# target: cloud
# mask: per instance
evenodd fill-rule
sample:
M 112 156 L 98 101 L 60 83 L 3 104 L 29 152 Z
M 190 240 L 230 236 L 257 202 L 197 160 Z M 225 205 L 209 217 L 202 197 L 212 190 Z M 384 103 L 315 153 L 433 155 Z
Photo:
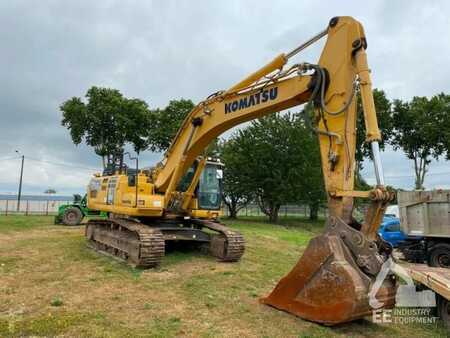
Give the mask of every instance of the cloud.
M 160 2 L 123 1 L 79 2 L 41 1 L 38 6 L 28 1 L 0 2 L 0 17 L 3 28 L 0 32 L 2 75 L 0 86 L 0 159 L 13 156 L 16 149 L 31 158 L 86 167 L 99 167 L 99 160 L 88 147 L 73 145 L 67 132 L 60 124 L 59 104 L 73 96 L 83 96 L 91 85 L 115 87 L 127 96 L 142 98 L 152 107 L 164 106 L 171 99 L 183 97 L 198 101 L 215 91 L 227 88 L 280 53 L 289 51 L 325 27 L 331 17 L 344 14 L 354 16 L 364 23 L 369 43 L 368 52 L 375 86 L 385 89 L 390 98 L 410 98 L 415 95 L 430 95 L 446 90 L 450 71 L 443 56 L 449 54 L 450 46 L 444 38 L 448 32 L 450 3 L 432 1 L 425 3 L 405 1 L 348 2 L 282 1 L 277 3 L 256 1 L 230 1 L 224 2 L 175 0 Z M 91 173 L 79 169 L 26 159 L 24 179 L 24 192 L 38 194 L 50 186 L 63 193 L 82 192 Z M 18 160 L 0 161 L 0 192 L 15 191 L 18 179 Z M 390 172 L 412 175 L 411 164 L 401 155 L 389 151 L 384 154 L 387 177 Z M 296 61 L 316 61 L 321 51 L 320 45 L 299 56 Z M 159 160 L 161 155 L 148 153 L 141 155 L 141 163 L 148 166 Z M 438 175 L 427 179 L 427 186 L 438 186 L 446 176 Z M 450 171 L 448 163 L 432 163 L 432 170 Z M 400 186 L 411 187 L 410 178 L 396 179 Z M 368 163 L 363 173 L 369 178 L 374 176 Z

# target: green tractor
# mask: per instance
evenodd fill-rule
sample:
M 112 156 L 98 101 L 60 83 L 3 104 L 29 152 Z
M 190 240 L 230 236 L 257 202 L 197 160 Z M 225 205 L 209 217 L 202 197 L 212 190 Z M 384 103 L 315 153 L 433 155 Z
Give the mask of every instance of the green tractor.
M 83 198 L 81 195 L 75 194 L 74 199 L 72 203 L 59 206 L 57 215 L 56 215 L 54 220 L 55 224 L 62 224 L 71 226 L 80 225 L 84 217 L 88 217 L 92 216 L 99 217 L 107 217 L 106 212 L 99 211 L 90 209 L 87 206 L 87 198 L 85 194 Z

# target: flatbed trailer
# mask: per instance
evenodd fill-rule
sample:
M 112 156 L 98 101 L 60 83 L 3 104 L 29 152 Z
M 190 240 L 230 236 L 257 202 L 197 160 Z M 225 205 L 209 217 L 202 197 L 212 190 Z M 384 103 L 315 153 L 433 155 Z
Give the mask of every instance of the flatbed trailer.
M 450 331 L 450 269 L 445 268 L 431 267 L 424 264 L 409 264 L 403 265 L 402 265 L 416 284 L 436 292 L 436 302 L 438 314 L 446 325 Z

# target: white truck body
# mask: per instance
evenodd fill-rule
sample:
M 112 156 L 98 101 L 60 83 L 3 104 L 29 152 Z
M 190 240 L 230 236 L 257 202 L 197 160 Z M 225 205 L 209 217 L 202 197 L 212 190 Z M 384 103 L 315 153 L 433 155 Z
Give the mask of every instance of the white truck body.
M 450 190 L 434 190 L 432 191 L 398 191 L 397 196 L 400 213 L 400 222 L 402 231 L 409 236 L 440 237 L 445 237 L 450 238 Z

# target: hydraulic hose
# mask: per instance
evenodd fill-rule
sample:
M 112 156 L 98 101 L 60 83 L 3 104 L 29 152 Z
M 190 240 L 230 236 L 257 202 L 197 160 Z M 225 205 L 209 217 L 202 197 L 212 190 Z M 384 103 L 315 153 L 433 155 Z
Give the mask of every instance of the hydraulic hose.
M 346 110 L 350 105 L 352 103 L 356 88 L 356 81 L 353 81 L 351 94 L 350 95 L 347 101 L 342 108 L 337 111 L 333 112 L 328 110 L 325 103 L 325 85 L 326 87 L 325 80 L 326 78 L 324 69 L 320 67 L 317 68 L 319 69 L 321 76 L 321 86 L 320 101 L 322 109 L 328 114 L 331 115 L 335 116 L 340 114 Z

